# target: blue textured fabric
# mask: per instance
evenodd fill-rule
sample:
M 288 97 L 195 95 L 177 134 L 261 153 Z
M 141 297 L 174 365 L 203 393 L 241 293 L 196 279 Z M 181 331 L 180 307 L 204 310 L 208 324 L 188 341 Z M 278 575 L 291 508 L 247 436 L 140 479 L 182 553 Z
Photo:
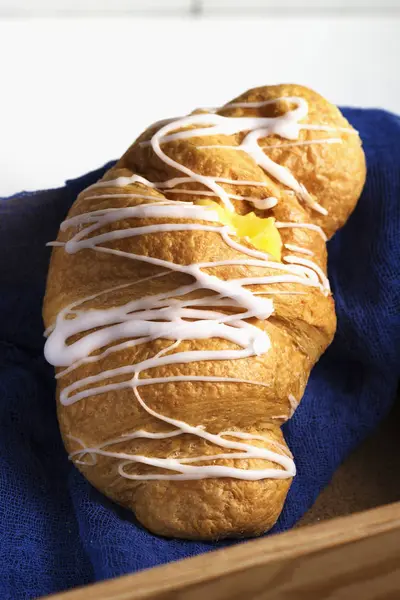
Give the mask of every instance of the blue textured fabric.
M 32 598 L 79 585 L 128 573 L 216 548 L 224 544 L 198 543 L 162 539 L 152 535 L 136 524 L 131 514 L 117 507 L 92 488 L 68 461 L 61 442 L 56 419 L 53 370 L 44 362 L 41 311 L 49 253 L 44 243 L 55 238 L 60 223 L 79 191 L 102 175 L 103 169 L 66 184 L 62 189 L 17 195 L 0 201 L 0 596 L 4 600 Z M 399 375 L 400 333 L 400 118 L 383 111 L 347 109 L 345 114 L 362 135 L 368 163 L 367 184 L 359 204 L 346 226 L 329 242 L 329 273 L 336 302 L 338 329 L 334 342 L 313 371 L 304 398 L 294 417 L 284 428 L 286 439 L 295 455 L 298 471 L 275 532 L 290 528 L 311 505 L 343 459 L 386 415 L 394 398 Z

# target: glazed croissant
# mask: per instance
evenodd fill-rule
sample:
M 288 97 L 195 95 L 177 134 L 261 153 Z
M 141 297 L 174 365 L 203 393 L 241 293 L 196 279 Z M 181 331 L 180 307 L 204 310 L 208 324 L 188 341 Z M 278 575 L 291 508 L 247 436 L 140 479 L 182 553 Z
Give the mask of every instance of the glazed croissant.
M 304 392 L 310 371 L 331 341 L 335 330 L 335 312 L 326 272 L 326 240 L 344 224 L 359 198 L 365 179 L 365 161 L 358 134 L 334 106 L 309 89 L 294 84 L 253 89 L 218 110 L 197 110 L 190 116 L 157 123 L 145 131 L 101 181 L 81 192 L 62 225 L 52 255 L 44 307 L 46 334 L 45 358 L 57 368 L 59 426 L 70 458 L 94 486 L 120 504 L 134 511 L 139 521 L 155 534 L 202 539 L 259 535 L 271 528 L 280 514 L 296 467 L 282 434 L 281 425 L 291 417 Z

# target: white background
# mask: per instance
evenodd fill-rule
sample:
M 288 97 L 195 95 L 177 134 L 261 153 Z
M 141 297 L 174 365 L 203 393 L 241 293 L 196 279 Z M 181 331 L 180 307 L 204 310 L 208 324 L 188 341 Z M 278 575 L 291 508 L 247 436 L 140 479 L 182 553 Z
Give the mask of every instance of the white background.
M 0 18 L 0 57 L 1 77 L 0 112 L 0 195 L 7 195 L 23 189 L 36 189 L 61 185 L 65 179 L 77 176 L 119 156 L 148 124 L 164 117 L 184 114 L 196 107 L 222 104 L 249 87 L 282 82 L 296 82 L 311 86 L 337 104 L 382 107 L 400 113 L 400 14 L 393 10 L 376 12 L 373 1 L 367 11 L 325 14 L 306 11 L 271 13 L 258 11 L 234 14 L 224 11 L 225 0 L 218 0 L 221 10 L 195 18 L 185 15 L 179 16 L 179 6 L 168 16 L 125 14 L 113 17 L 81 16 L 28 18 L 13 14 L 13 18 Z M 9 9 L 10 1 L 0 0 L 0 9 Z M 26 2 L 13 3 L 23 11 Z M 297 2 L 301 0 L 285 0 L 286 5 Z M 396 0 L 381 5 L 396 6 Z M 238 7 L 244 2 L 232 0 Z M 310 0 L 304 4 L 313 5 L 317 2 Z M 178 0 L 175 4 L 188 4 Z

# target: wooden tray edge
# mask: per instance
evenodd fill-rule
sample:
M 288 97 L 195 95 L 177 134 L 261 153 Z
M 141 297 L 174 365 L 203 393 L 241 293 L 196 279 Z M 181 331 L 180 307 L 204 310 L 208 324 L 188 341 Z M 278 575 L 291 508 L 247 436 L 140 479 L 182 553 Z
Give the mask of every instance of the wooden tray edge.
M 290 565 L 302 564 L 303 576 L 308 572 L 313 581 L 330 579 L 333 575 L 347 574 L 361 567 L 366 569 L 364 578 L 370 593 L 372 588 L 368 581 L 368 575 L 375 564 L 374 559 L 378 557 L 382 566 L 395 559 L 394 565 L 400 565 L 400 502 L 293 530 L 280 534 L 251 541 L 118 578 L 51 596 L 49 600 L 156 600 L 176 598 L 194 599 L 206 597 L 216 600 L 230 599 L 236 596 L 242 587 L 247 600 L 254 598 L 283 598 L 279 591 L 279 585 L 284 593 L 294 592 L 299 583 L 293 574 L 289 582 L 291 587 L 287 588 L 288 580 L 270 586 L 271 580 L 278 572 L 286 571 Z M 391 584 L 395 581 L 400 591 L 400 569 L 394 567 L 388 574 Z M 319 569 L 318 564 L 324 556 L 329 558 L 328 562 Z M 257 582 L 257 596 L 250 594 Z M 322 598 L 326 596 L 309 594 L 308 598 Z M 366 595 L 365 589 L 363 599 L 379 597 Z M 374 547 L 379 549 L 379 556 L 374 551 Z M 261 593 L 258 588 L 262 583 Z

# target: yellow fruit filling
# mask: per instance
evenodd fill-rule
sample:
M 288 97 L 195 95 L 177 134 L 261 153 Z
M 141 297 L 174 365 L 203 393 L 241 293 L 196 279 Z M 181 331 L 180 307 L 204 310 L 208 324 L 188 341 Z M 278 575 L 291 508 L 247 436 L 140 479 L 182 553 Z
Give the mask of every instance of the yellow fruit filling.
M 217 212 L 219 219 L 221 223 L 228 226 L 234 230 L 238 237 L 247 238 L 255 248 L 268 253 L 277 260 L 281 261 L 282 240 L 278 229 L 275 225 L 275 220 L 273 217 L 263 218 L 257 217 L 253 211 L 245 215 L 240 215 L 227 209 L 215 202 L 210 200 L 201 200 L 198 204 L 208 206 Z

